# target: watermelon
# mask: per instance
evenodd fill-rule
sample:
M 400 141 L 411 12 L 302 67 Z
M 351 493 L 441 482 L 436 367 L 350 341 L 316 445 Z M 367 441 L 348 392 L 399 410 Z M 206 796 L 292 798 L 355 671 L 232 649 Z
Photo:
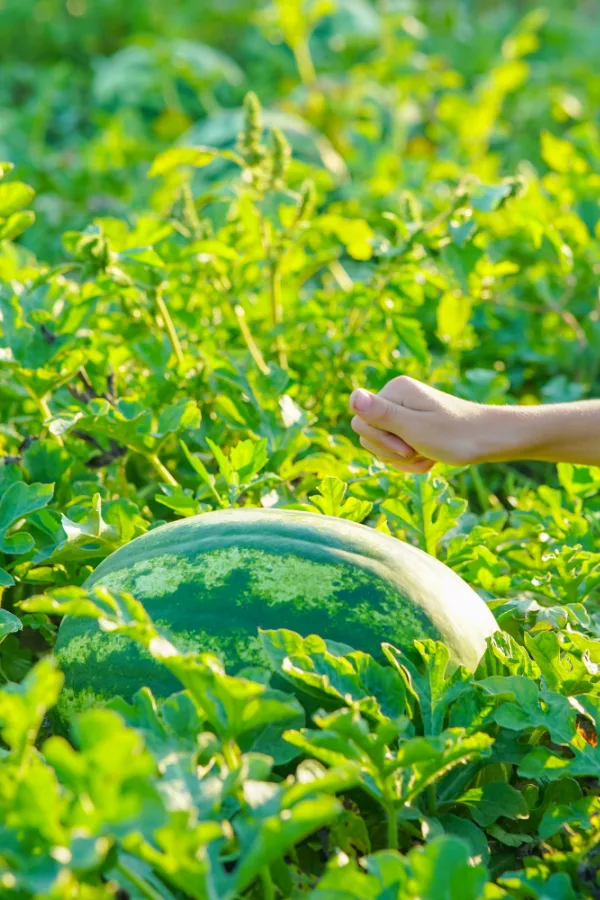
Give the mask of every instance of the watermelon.
M 117 550 L 100 564 L 85 584 L 129 592 L 141 601 L 158 627 L 178 649 L 219 654 L 231 675 L 248 666 L 266 665 L 257 629 L 288 629 L 305 636 L 316 634 L 329 641 L 382 657 L 381 642 L 388 642 L 400 648 L 411 646 L 414 639 L 431 638 L 445 642 L 454 661 L 473 669 L 484 651 L 486 639 L 497 626 L 485 603 L 459 576 L 437 560 L 406 543 L 362 525 L 323 515 L 290 510 L 238 509 L 210 513 L 158 527 Z M 67 616 L 60 625 L 56 649 L 66 679 L 59 713 L 63 719 L 118 694 L 129 700 L 141 686 L 148 685 L 159 699 L 181 688 L 176 679 L 127 637 L 102 632 L 95 621 Z

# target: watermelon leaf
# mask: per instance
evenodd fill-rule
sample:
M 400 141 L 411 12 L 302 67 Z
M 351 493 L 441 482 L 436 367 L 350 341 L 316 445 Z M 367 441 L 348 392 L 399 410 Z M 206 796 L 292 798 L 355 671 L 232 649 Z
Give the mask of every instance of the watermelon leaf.
M 302 799 L 295 803 L 286 803 L 287 798 L 284 793 L 283 798 L 284 809 L 279 814 L 259 819 L 258 824 L 248 833 L 244 830 L 241 835 L 241 857 L 232 880 L 236 891 L 241 893 L 253 882 L 260 872 L 284 856 L 294 846 L 311 834 L 334 823 L 340 813 L 341 805 L 336 798 L 325 795 Z
M 315 635 L 303 638 L 291 631 L 280 630 L 276 631 L 260 631 L 261 644 L 273 665 L 286 679 L 302 691 L 329 703 L 333 700 L 357 710 L 367 717 L 383 720 L 398 718 L 407 712 L 406 692 L 403 681 L 393 669 L 379 665 L 371 656 L 360 652 L 338 649 L 336 653 L 331 645 Z
M 28 673 L 20 685 L 11 684 L 9 689 L 0 690 L 0 735 L 16 759 L 22 758 L 28 748 L 33 746 L 47 710 L 55 705 L 64 679 L 58 668 L 57 662 L 52 658 L 45 658 L 38 662 Z
M 34 484 L 30 485 L 17 481 L 10 485 L 0 498 L 0 551 L 10 554 L 23 554 L 29 552 L 34 546 L 34 540 L 28 533 L 20 531 L 9 534 L 10 529 L 19 527 L 22 520 L 32 513 L 45 507 L 51 501 L 55 487 L 51 484 Z
M 448 482 L 440 476 L 418 475 L 403 484 L 404 496 L 386 500 L 381 507 L 399 528 L 401 532 L 414 539 L 418 546 L 433 556 L 438 556 L 441 542 L 449 537 L 458 524 L 467 507 L 467 502 L 452 495 Z
M 312 506 L 325 515 L 348 519 L 360 523 L 368 517 L 374 505 L 368 501 L 363 501 L 350 497 L 346 499 L 347 485 L 335 476 L 326 476 L 317 487 L 319 493 L 308 496 Z
M 208 471 L 201 460 L 196 456 L 192 454 L 184 442 L 180 440 L 180 445 L 187 460 L 194 470 L 200 477 L 203 483 L 208 487 L 211 494 L 217 502 L 219 507 L 223 507 L 227 504 L 215 487 L 215 479 Z
M 9 587 L 15 584 L 14 580 L 10 574 L 0 567 L 0 587 Z
M 302 713 L 302 708 L 295 698 L 270 689 L 263 684 L 227 675 L 216 658 L 191 654 L 187 656 L 173 656 L 164 662 L 187 689 L 199 709 L 224 742 L 236 740 L 243 734 L 271 724 L 295 718 Z
M 0 644 L 7 635 L 21 630 L 23 626 L 19 618 L 15 616 L 7 610 L 0 608 Z
M 442 643 L 429 640 L 414 641 L 415 649 L 413 656 L 401 651 L 388 644 L 383 644 L 383 650 L 387 658 L 404 679 L 408 691 L 419 710 L 423 729 L 425 735 L 435 735 L 443 732 L 445 719 L 449 708 L 459 697 L 473 689 L 473 677 L 466 668 L 460 666 L 456 668 L 450 666 L 450 655 L 447 647 Z

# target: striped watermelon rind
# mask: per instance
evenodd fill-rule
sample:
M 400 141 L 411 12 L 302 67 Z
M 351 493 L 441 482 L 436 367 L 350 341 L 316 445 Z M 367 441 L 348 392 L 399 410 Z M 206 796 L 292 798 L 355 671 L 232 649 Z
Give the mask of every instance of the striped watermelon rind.
M 182 651 L 212 652 L 221 657 L 231 674 L 247 666 L 268 665 L 257 630 L 286 628 L 305 637 L 312 633 L 380 657 L 382 641 L 406 648 L 418 637 L 444 641 L 454 661 L 474 669 L 485 648 L 486 639 L 496 628 L 495 620 L 483 600 L 455 573 L 435 559 L 408 544 L 363 525 L 323 515 L 289 510 L 242 509 L 214 512 L 162 526 L 130 542 L 101 563 L 86 583 L 132 593 L 144 606 L 160 630 Z M 55 650 L 66 678 L 58 712 L 65 721 L 83 709 L 102 704 L 117 694 L 129 699 L 145 684 L 160 698 L 181 688 L 176 679 L 126 636 L 102 632 L 95 621 L 66 617 L 61 625 Z

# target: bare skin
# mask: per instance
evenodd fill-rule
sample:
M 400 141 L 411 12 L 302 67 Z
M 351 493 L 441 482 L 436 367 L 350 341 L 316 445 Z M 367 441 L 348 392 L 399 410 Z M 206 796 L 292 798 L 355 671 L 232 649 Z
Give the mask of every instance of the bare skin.
M 354 391 L 350 399 L 353 429 L 359 435 L 361 444 L 383 462 L 402 471 L 417 473 L 427 472 L 438 462 L 462 466 L 476 463 L 527 460 L 600 465 L 600 400 L 533 406 L 489 406 L 460 399 L 405 376 L 400 376 L 389 381 L 377 395 L 362 389 Z

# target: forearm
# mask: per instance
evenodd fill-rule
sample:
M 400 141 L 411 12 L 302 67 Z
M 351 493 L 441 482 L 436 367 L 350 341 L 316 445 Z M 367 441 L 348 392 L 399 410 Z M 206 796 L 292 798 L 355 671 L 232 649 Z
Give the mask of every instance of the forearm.
M 498 462 L 522 459 L 555 462 L 564 462 L 600 466 L 600 399 L 578 402 L 524 407 L 517 406 L 487 407 L 481 423 L 481 445 L 478 449 L 478 461 Z

